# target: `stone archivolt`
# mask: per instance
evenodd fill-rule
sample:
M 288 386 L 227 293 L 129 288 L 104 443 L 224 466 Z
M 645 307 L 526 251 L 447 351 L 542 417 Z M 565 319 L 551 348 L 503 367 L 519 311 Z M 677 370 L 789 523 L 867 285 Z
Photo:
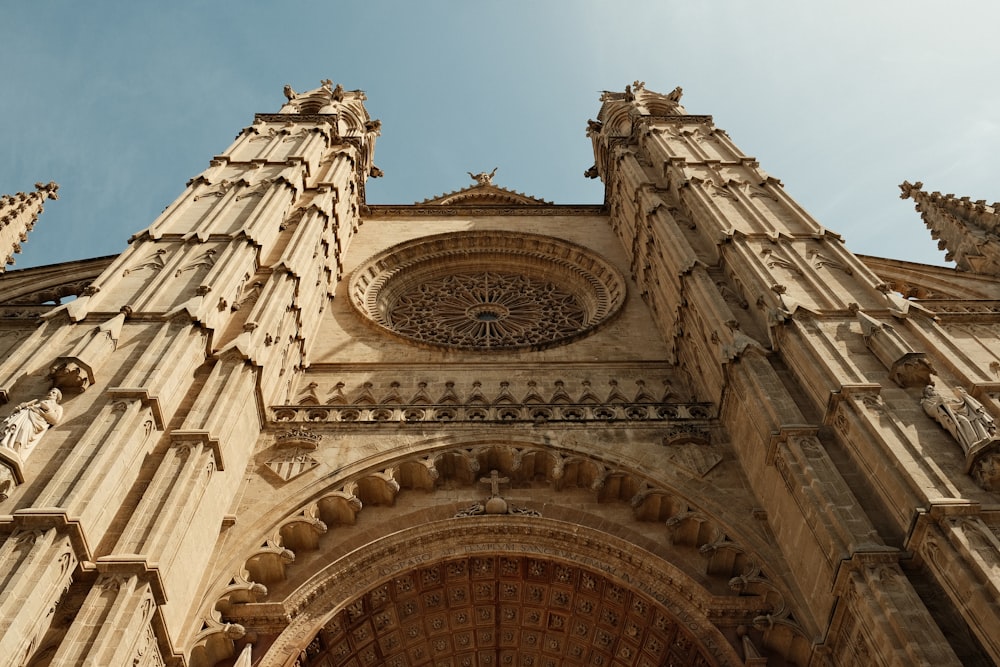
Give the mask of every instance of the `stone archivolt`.
M 353 305 L 377 326 L 413 342 L 479 351 L 546 348 L 587 335 L 617 312 L 625 300 L 625 281 L 611 264 L 580 246 L 551 237 L 495 231 L 457 233 L 424 238 L 396 246 L 363 263 L 351 278 L 349 291 Z
M 595 653 L 608 652 L 624 665 L 662 664 L 666 657 L 696 661 L 682 664 L 726 664 L 726 659 L 704 657 L 706 638 L 721 632 L 734 634 L 738 625 L 759 626 L 753 633 L 758 640 L 782 644 L 784 651 L 803 655 L 809 644 L 792 618 L 788 600 L 761 570 L 760 537 L 752 537 L 753 549 L 730 538 L 735 533 L 678 493 L 656 485 L 641 474 L 583 454 L 544 447 L 472 444 L 401 459 L 387 467 L 358 473 L 310 493 L 312 500 L 289 513 L 239 561 L 236 574 L 219 590 L 219 622 L 239 624 L 263 637 L 281 633 L 272 655 L 281 656 L 283 638 L 295 628 L 325 618 L 305 653 L 309 664 L 321 664 L 327 654 L 334 664 L 347 664 L 337 651 L 349 645 L 367 646 L 386 661 L 418 646 L 429 656 L 458 658 L 474 650 L 498 659 L 506 650 L 503 632 L 536 633 L 537 645 L 521 643 L 521 651 L 556 665 L 586 664 Z M 498 470 L 512 485 L 504 496 L 547 511 L 545 519 L 508 516 L 454 518 L 455 512 L 483 493 L 464 489 L 481 483 L 487 470 Z M 475 599 L 475 581 L 444 582 L 455 567 L 476 568 L 492 568 L 490 598 Z M 505 577 L 499 573 L 505 559 L 490 555 L 493 540 L 503 541 L 518 574 Z M 610 600 L 580 587 L 588 575 L 605 590 L 612 586 L 621 591 L 620 599 Z M 425 577 L 437 570 L 443 587 L 417 584 L 413 591 L 393 589 Z M 458 541 L 468 542 L 467 553 L 482 552 L 482 556 L 453 558 Z M 372 546 L 358 562 L 354 543 L 360 536 Z M 537 582 L 544 597 L 532 603 L 527 586 Z M 503 599 L 504 584 L 515 584 L 516 598 Z M 448 554 L 420 556 L 422 550 L 440 551 L 448 540 Z M 450 628 L 453 632 L 444 649 L 435 643 Z M 365 639 L 351 633 L 363 625 L 371 635 Z M 330 590 L 345 586 L 348 577 L 351 593 Z M 421 492 L 445 493 L 440 496 L 409 496 Z M 612 517 L 613 531 L 598 515 Z M 467 631 L 468 644 L 453 643 Z M 622 537 L 637 547 L 616 545 Z M 362 517 L 374 511 L 376 524 Z M 618 502 L 631 509 L 612 511 Z M 350 575 L 343 568 L 363 568 Z M 596 549 L 602 555 L 580 556 Z M 582 612 L 588 599 L 595 606 Z M 494 634 L 475 634 L 488 627 Z M 212 662 L 191 661 L 194 667 Z

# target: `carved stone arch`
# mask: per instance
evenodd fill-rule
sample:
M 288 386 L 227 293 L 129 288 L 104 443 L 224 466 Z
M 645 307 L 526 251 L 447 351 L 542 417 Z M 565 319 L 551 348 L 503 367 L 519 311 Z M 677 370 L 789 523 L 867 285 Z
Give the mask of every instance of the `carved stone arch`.
M 604 104 L 597 119 L 603 123 L 603 134 L 616 137 L 627 137 L 632 133 L 633 109 L 629 104 L 622 102 L 614 103 Z
M 883 281 L 891 291 L 898 292 L 908 299 L 963 299 L 968 300 L 997 299 L 996 283 L 985 277 L 948 268 L 869 256 L 859 255 L 859 259 Z
M 40 305 L 51 301 L 56 303 L 68 296 L 79 296 L 108 267 L 117 256 L 109 256 L 87 260 L 70 262 L 7 272 L 0 279 L 0 305 Z
M 338 128 L 341 135 L 345 136 L 362 135 L 366 133 L 368 125 L 371 119 L 364 106 L 360 103 L 353 100 L 344 100 L 346 101 L 338 107 Z
M 539 518 L 509 518 L 498 525 L 495 516 L 426 524 L 388 535 L 318 571 L 307 583 L 281 602 L 289 621 L 275 637 L 259 636 L 253 662 L 260 667 L 280 667 L 349 664 L 351 657 L 375 659 L 375 664 L 405 664 L 406 651 L 427 651 L 457 664 L 476 655 L 480 660 L 468 664 L 499 665 L 508 653 L 533 654 L 537 665 L 547 654 L 555 665 L 583 665 L 593 655 L 621 665 L 651 664 L 740 665 L 734 620 L 753 613 L 747 598 L 727 598 L 725 603 L 706 594 L 668 563 L 635 553 L 634 545 L 595 530 Z M 467 617 L 459 600 L 469 598 Z M 505 594 L 519 602 L 504 603 Z
M 493 519 L 494 535 L 507 539 L 507 524 L 524 520 L 554 521 L 575 535 L 590 534 L 595 545 L 617 540 L 629 545 L 631 563 L 650 563 L 659 570 L 655 578 L 685 589 L 684 599 L 704 597 L 703 611 L 711 608 L 734 625 L 717 631 L 733 634 L 737 625 L 756 628 L 760 645 L 774 646 L 754 620 L 775 617 L 778 624 L 792 622 L 798 637 L 808 636 L 791 614 L 798 598 L 781 578 L 780 554 L 764 535 L 726 514 L 726 499 L 697 493 L 698 482 L 681 475 L 673 481 L 642 467 L 572 445 L 558 447 L 543 438 L 523 435 L 515 440 L 454 435 L 430 439 L 401 456 L 371 461 L 315 481 L 255 520 L 253 525 L 270 527 L 231 546 L 233 559 L 206 600 L 206 617 L 213 609 L 223 612 L 220 621 L 244 625 L 257 634 L 268 628 L 286 630 L 288 618 L 261 619 L 260 615 L 294 607 L 323 570 L 367 552 L 401 532 L 473 525 L 482 518 Z M 491 493 L 482 483 L 492 470 L 486 466 L 512 471 L 525 470 L 523 480 L 511 473 L 499 492 L 516 507 L 533 512 L 534 518 L 514 512 L 487 518 L 468 514 L 469 503 Z M 397 503 L 362 503 L 356 494 L 371 495 L 374 489 L 403 494 Z M 784 602 L 776 608 L 770 591 L 777 591 Z M 447 558 L 465 558 L 464 546 Z M 738 591 L 733 576 L 748 584 Z M 302 651 L 316 638 L 315 634 L 299 646 Z M 766 563 L 775 576 L 761 571 L 760 564 Z M 253 596 L 242 590 L 257 583 Z M 234 580 L 240 590 L 233 596 Z

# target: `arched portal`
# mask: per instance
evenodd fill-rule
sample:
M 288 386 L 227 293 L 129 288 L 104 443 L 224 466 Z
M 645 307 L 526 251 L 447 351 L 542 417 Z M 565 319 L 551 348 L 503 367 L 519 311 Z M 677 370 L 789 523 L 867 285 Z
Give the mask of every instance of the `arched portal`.
M 759 611 L 759 599 L 712 595 L 664 560 L 599 530 L 541 517 L 485 515 L 431 522 L 387 535 L 325 567 L 272 610 L 289 621 L 256 617 L 246 625 L 284 627 L 272 637 L 261 636 L 253 660 L 262 667 L 369 665 L 522 665 L 558 667 L 564 665 L 742 665 L 730 642 L 736 639 L 737 622 Z

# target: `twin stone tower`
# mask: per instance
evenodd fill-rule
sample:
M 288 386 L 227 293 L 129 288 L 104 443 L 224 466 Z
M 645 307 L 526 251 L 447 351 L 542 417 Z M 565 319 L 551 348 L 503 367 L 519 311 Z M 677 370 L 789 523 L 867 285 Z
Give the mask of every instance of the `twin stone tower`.
M 687 114 L 678 90 L 663 96 L 637 83 L 604 97 L 589 130 L 605 205 L 556 205 L 493 184 L 494 173 L 475 173 L 470 187 L 413 205 L 371 205 L 364 198 L 381 123 L 368 117 L 363 94 L 327 82 L 301 95 L 288 87 L 279 113 L 259 115 L 120 256 L 7 272 L 0 282 L 0 625 L 0 665 L 434 667 L 978 665 L 1000 664 L 1000 438 L 1000 244 L 998 207 L 903 184 L 957 270 L 852 254 L 705 116 Z

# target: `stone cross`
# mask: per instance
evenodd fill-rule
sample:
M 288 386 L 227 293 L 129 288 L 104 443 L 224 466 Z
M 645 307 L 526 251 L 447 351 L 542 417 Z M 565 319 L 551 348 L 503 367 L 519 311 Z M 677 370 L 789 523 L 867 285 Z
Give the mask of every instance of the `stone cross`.
M 486 477 L 480 479 L 480 483 L 487 483 L 491 485 L 491 497 L 499 497 L 499 485 L 509 483 L 510 479 L 506 477 L 500 478 L 497 470 L 493 469 L 491 472 L 490 477 L 486 478 Z

